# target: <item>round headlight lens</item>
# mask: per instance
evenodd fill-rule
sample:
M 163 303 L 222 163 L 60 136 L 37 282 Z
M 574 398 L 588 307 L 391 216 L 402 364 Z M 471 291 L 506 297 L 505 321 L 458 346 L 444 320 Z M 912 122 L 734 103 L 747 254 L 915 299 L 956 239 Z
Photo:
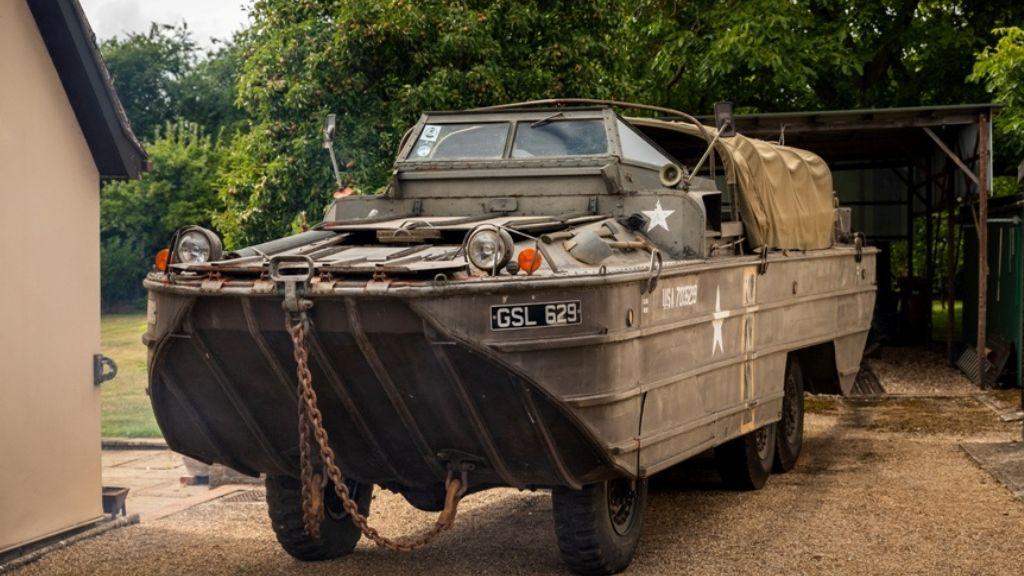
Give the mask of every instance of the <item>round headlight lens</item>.
M 510 235 L 505 231 L 493 226 L 479 226 L 472 232 L 467 243 L 467 255 L 471 263 L 479 269 L 492 273 L 502 270 L 511 258 L 513 249 L 513 242 Z
M 182 232 L 179 236 L 175 252 L 177 262 L 187 264 L 201 264 L 220 259 L 222 248 L 219 238 L 211 231 L 198 227 L 192 227 Z

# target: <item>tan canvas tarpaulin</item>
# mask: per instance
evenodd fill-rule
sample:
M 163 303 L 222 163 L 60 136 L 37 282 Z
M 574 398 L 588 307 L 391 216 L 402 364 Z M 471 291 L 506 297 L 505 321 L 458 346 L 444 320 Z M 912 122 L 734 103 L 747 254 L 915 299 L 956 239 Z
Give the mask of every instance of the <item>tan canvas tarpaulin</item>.
M 774 249 L 799 249 L 806 250 L 826 248 L 832 245 L 834 216 L 833 207 L 833 184 L 830 170 L 821 158 L 810 152 L 738 135 L 719 139 L 715 149 L 725 162 L 727 182 L 738 184 L 740 212 L 750 244 L 756 247 L 767 246 Z M 678 131 L 700 137 L 698 129 L 691 124 L 634 118 L 629 121 L 636 125 Z M 715 136 L 715 128 L 706 127 L 711 137 Z

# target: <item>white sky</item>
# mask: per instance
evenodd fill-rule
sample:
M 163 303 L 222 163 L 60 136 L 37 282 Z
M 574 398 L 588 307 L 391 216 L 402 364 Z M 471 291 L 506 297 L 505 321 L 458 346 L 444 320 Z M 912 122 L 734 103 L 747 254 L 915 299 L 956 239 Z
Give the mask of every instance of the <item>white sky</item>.
M 227 39 L 236 31 L 242 28 L 248 20 L 247 11 L 250 0 L 79 0 L 99 41 L 128 32 L 145 32 L 153 21 L 165 24 L 175 24 L 186 21 L 196 41 L 205 48 L 211 47 L 211 38 Z

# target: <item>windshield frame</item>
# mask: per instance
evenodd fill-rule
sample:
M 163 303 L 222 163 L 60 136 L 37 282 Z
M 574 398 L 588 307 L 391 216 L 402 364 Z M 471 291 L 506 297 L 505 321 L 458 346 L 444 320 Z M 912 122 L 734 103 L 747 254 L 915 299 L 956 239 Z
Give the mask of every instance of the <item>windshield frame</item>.
M 615 157 L 620 163 L 647 169 L 658 170 L 662 167 L 626 157 L 619 131 L 618 121 L 622 122 L 657 151 L 675 163 L 680 164 L 677 159 L 635 126 L 625 117 L 608 107 L 576 107 L 572 108 L 546 107 L 531 109 L 476 111 L 428 112 L 421 115 L 417 123 L 408 130 L 402 140 L 395 163 L 397 168 L 412 169 L 453 165 L 499 165 L 511 167 L 538 164 L 550 165 L 571 162 L 575 164 L 596 165 Z M 512 151 L 520 123 L 530 124 L 542 120 L 546 123 L 573 120 L 602 120 L 607 140 L 607 152 L 600 154 L 563 156 L 540 156 L 528 158 L 513 158 Z M 490 123 L 506 123 L 510 125 L 501 158 L 433 159 L 417 159 L 412 157 L 416 144 L 426 125 L 461 124 L 485 124 Z
M 545 108 L 528 110 L 481 112 L 426 112 L 403 138 L 396 163 L 406 167 L 445 164 L 491 164 L 495 163 L 520 164 L 530 162 L 544 162 L 574 160 L 584 162 L 596 159 L 605 159 L 612 156 L 622 157 L 614 121 L 615 113 L 606 108 Z M 605 131 L 607 146 L 606 152 L 598 154 L 563 156 L 540 156 L 532 158 L 512 158 L 512 150 L 519 123 L 529 124 L 546 119 L 550 122 L 581 120 L 601 120 Z M 510 127 L 501 158 L 437 159 L 417 159 L 413 156 L 416 145 L 426 125 L 464 124 L 486 124 L 491 123 L 509 123 Z M 550 118 L 555 113 L 560 115 L 556 118 Z

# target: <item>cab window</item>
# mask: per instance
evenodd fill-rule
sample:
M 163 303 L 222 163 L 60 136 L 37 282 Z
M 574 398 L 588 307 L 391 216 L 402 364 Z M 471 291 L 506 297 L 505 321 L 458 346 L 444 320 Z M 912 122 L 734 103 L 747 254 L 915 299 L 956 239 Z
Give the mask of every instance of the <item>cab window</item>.
M 629 125 L 621 120 L 616 119 L 623 159 L 654 166 L 659 168 L 674 161 Z
M 559 120 L 530 122 L 526 121 L 518 122 L 511 155 L 512 158 L 557 157 L 595 155 L 608 154 L 608 143 L 603 120 L 595 119 L 591 120 Z
M 490 123 L 425 124 L 406 159 L 414 161 L 437 160 L 495 159 L 502 158 L 510 126 L 507 122 Z

